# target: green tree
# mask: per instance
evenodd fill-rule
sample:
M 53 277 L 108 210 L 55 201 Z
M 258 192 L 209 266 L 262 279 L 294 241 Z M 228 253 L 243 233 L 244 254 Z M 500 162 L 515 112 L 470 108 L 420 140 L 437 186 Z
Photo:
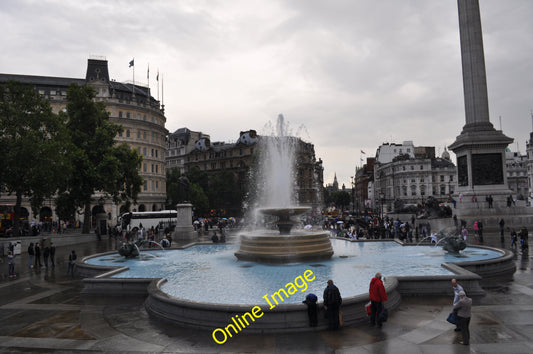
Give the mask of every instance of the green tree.
M 190 186 L 190 195 L 191 203 L 193 204 L 196 216 L 203 216 L 208 215 L 210 209 L 209 202 L 208 198 L 203 189 L 200 185 L 196 183 L 192 183 Z
M 11 81 L 0 85 L 0 156 L 2 156 L 2 167 L 0 171 L 0 184 L 4 185 L 8 193 L 16 195 L 14 234 L 18 235 L 22 197 L 29 198 L 35 216 L 38 212 L 45 199 L 51 197 L 70 175 L 71 167 L 67 159 L 68 141 L 63 117 L 53 113 L 48 101 L 36 92 L 33 86 Z
M 233 214 L 240 211 L 243 196 L 238 187 L 233 173 L 226 170 L 222 170 L 211 177 L 209 184 L 210 188 L 208 193 L 210 201 L 211 207 L 217 209 L 224 209 L 228 212 Z
M 343 191 L 336 191 L 331 194 L 331 197 L 336 206 L 336 207 L 340 208 L 344 210 L 349 205 L 351 201 L 351 197 L 349 192 Z
M 69 200 L 75 207 L 84 209 L 84 219 L 83 232 L 88 233 L 90 229 L 91 213 L 90 205 L 95 192 L 99 191 L 112 198 L 115 203 L 131 200 L 135 201 L 143 182 L 138 170 L 143 158 L 136 151 L 131 149 L 125 144 L 115 146 L 115 136 L 122 131 L 122 127 L 111 122 L 103 102 L 94 102 L 95 92 L 92 87 L 72 84 L 67 93 L 67 101 L 66 114 L 68 118 L 67 128 L 72 140 L 71 160 L 74 171 L 64 192 L 69 195 L 64 200 Z
M 174 209 L 175 205 L 179 202 L 179 179 L 181 176 L 180 170 L 177 168 L 170 168 L 172 169 L 167 169 L 166 174 L 166 187 L 167 199 L 166 201 L 167 209 Z

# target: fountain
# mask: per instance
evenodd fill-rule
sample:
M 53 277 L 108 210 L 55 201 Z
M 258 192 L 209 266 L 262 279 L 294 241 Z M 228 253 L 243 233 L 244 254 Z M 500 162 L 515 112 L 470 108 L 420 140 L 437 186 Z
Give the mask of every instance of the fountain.
M 294 194 L 295 185 L 294 170 L 298 139 L 287 135 L 288 130 L 283 117 L 280 113 L 277 120 L 276 131 L 272 136 L 262 137 L 259 142 L 260 164 L 259 168 L 255 170 L 258 188 L 255 212 L 270 217 L 278 217 L 275 223 L 280 233 L 274 234 L 267 230 L 260 230 L 241 235 L 241 242 L 240 249 L 234 255 L 240 260 L 267 263 L 286 263 L 328 259 L 334 254 L 327 232 L 312 232 L 300 230 L 291 234 L 292 227 L 298 223 L 294 218 L 307 212 L 309 208 L 296 205 Z
M 281 114 L 277 122 L 277 135 L 263 139 L 258 161 L 262 161 L 262 168 L 252 171 L 253 185 L 257 185 L 253 207 L 255 220 L 275 218 L 278 230 L 251 230 L 242 235 L 240 244 L 186 245 L 184 250 L 151 250 L 158 257 L 128 258 L 112 253 L 85 258 L 78 268 L 78 274 L 84 276 L 84 294 L 145 295 L 145 309 L 153 317 L 181 326 L 212 330 L 212 339 L 219 344 L 238 334 L 241 328 L 233 330 L 233 325 L 246 318 L 246 332 L 255 333 L 312 331 L 325 328 L 327 324 L 322 315 L 317 327 L 309 327 L 307 308 L 301 302 L 309 292 L 320 294 L 329 279 L 334 279 L 343 295 L 343 310 L 345 325 L 352 325 L 368 321 L 364 306 L 368 300 L 368 281 L 378 270 L 388 276 L 385 285 L 389 299 L 386 307 L 392 311 L 398 306 L 403 296 L 441 296 L 451 291 L 449 283 L 452 278 L 458 279 L 471 297 L 484 294 L 479 284 L 480 277 L 513 274 L 515 270 L 511 252 L 477 247 L 458 254 L 451 254 L 435 247 L 407 246 L 393 241 L 359 242 L 344 240 L 330 240 L 328 233 L 294 230 L 300 216 L 309 209 L 297 204 L 294 197 L 294 162 L 298 140 L 287 135 Z M 436 268 L 427 268 L 430 261 L 437 261 Z M 283 297 L 286 288 L 289 295 Z M 301 275 L 307 280 L 304 284 Z

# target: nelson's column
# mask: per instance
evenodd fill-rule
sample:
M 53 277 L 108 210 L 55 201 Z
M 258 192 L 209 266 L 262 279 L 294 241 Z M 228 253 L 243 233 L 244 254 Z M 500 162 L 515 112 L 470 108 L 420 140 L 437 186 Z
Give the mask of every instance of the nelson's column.
M 505 206 L 506 198 L 513 192 L 508 188 L 505 164 L 505 149 L 513 140 L 494 128 L 489 119 L 488 99 L 480 13 L 478 0 L 458 0 L 459 23 L 463 78 L 465 113 L 466 122 L 461 133 L 449 147 L 457 155 L 457 194 L 463 193 L 463 204 L 457 212 L 460 215 L 469 215 L 468 208 L 472 212 L 476 209 L 479 216 L 479 210 L 472 200 L 472 196 L 476 196 L 479 202 L 485 202 L 486 196 L 491 195 L 494 201 L 494 206 L 501 211 Z

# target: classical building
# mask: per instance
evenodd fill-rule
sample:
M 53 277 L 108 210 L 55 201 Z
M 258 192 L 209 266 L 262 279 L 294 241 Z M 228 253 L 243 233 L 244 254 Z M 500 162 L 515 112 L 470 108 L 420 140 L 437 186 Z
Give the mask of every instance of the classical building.
M 187 128 L 181 128 L 170 134 L 166 137 L 166 169 L 174 168 L 178 168 L 181 174 L 185 174 L 185 162 L 186 156 L 195 148 L 195 142 L 203 138 L 210 140 L 210 136 L 199 132 L 192 131 Z
M 390 150 L 391 144 L 384 144 L 378 148 L 376 155 L 376 161 L 374 165 L 374 200 L 372 205 L 376 208 L 382 204 L 385 211 L 393 211 L 394 201 L 399 200 L 406 204 L 418 204 L 430 196 L 444 202 L 456 190 L 456 169 L 450 158 L 448 151 L 444 151 L 441 157 L 435 157 L 435 147 L 415 147 L 410 144 L 407 151 L 403 147 L 401 152 L 398 145 L 392 144 L 396 149 L 396 156 L 389 162 L 384 163 L 379 161 L 383 145 L 386 151 Z
M 528 196 L 529 192 L 528 175 L 528 155 L 522 155 L 518 152 L 506 151 L 506 161 L 507 181 L 509 189 L 512 191 L 513 197 L 518 200 L 526 200 Z
M 165 127 L 166 119 L 164 113 L 164 106 L 150 94 L 150 88 L 139 84 L 117 82 L 109 77 L 107 60 L 90 58 L 88 62 L 85 78 L 72 78 L 0 74 L 0 82 L 6 82 L 12 80 L 33 85 L 40 94 L 48 99 L 55 113 L 65 109 L 66 105 L 66 94 L 70 84 L 91 85 L 96 91 L 96 101 L 104 102 L 112 122 L 123 126 L 124 131 L 116 137 L 117 143 L 126 143 L 133 149 L 137 150 L 144 159 L 138 171 L 145 182 L 137 199 L 137 204 L 131 206 L 130 210 L 144 211 L 159 210 L 164 209 L 166 200 L 165 141 L 167 131 Z M 117 216 L 125 210 L 125 205 L 114 205 L 111 200 L 105 200 L 102 195 L 96 193 L 92 207 L 92 215 L 106 213 L 109 225 L 116 222 Z M 55 218 L 53 203 L 49 202 L 39 213 L 38 218 L 49 217 Z M 14 203 L 15 197 L 2 194 L 0 203 L 5 204 Z M 25 199 L 23 207 L 30 209 L 29 204 Z
M 526 142 L 527 160 L 527 166 L 528 186 L 528 196 L 527 201 L 530 206 L 533 201 L 533 132 L 531 132 L 530 135 L 530 140 Z M 533 119 L 533 113 L 532 115 L 532 121 Z
M 211 177 L 223 170 L 231 172 L 240 191 L 244 195 L 248 192 L 249 170 L 253 163 L 260 139 L 266 139 L 270 138 L 257 135 L 255 130 L 240 132 L 239 137 L 235 143 L 217 142 L 211 142 L 208 135 L 199 133 L 199 139 L 193 143 L 194 148 L 183 156 L 185 173 L 194 168 L 204 171 Z M 323 169 L 321 160 L 316 160 L 314 149 L 314 145 L 298 139 L 298 146 L 295 172 L 297 180 L 296 196 L 300 204 L 312 207 L 321 208 L 323 201 L 322 189 L 323 181 Z M 242 206 L 233 206 L 234 211 Z
M 355 211 L 359 212 L 374 207 L 373 203 L 374 199 L 373 187 L 374 183 L 374 168 L 375 158 L 367 158 L 366 163 L 361 167 L 356 169 L 355 177 L 353 181 L 352 197 Z

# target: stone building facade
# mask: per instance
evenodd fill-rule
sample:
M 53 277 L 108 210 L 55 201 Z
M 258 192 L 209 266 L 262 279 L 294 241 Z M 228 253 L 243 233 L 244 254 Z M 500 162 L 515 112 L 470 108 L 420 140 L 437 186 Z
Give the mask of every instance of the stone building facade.
M 456 177 L 456 167 L 451 161 L 448 151 L 444 151 L 441 157 L 435 157 L 434 147 L 418 147 L 413 153 L 412 158 L 397 150 L 398 156 L 390 161 L 385 163 L 379 162 L 379 147 L 376 156 L 376 161 L 374 165 L 374 207 L 382 204 L 385 211 L 393 211 L 394 201 L 399 200 L 406 204 L 417 204 L 431 196 L 442 202 L 446 202 L 456 189 L 457 184 Z
M 266 137 L 258 136 L 255 130 L 240 132 L 239 137 L 235 143 L 217 142 L 211 142 L 208 135 L 201 133 L 196 135 L 200 138 L 194 142 L 194 148 L 183 156 L 185 173 L 195 167 L 211 176 L 222 170 L 226 170 L 231 172 L 240 191 L 245 195 L 249 189 L 249 171 L 258 148 L 258 140 Z M 299 146 L 297 152 L 296 166 L 295 170 L 297 182 L 296 196 L 300 204 L 320 209 L 323 203 L 322 187 L 323 183 L 323 168 L 321 160 L 316 161 L 314 146 L 299 139 Z M 167 162 L 172 158 L 168 155 Z M 167 164 L 171 168 L 175 166 Z
M 71 78 L 0 74 L 0 82 L 6 82 L 12 80 L 33 85 L 38 92 L 49 100 L 54 113 L 64 110 L 66 106 L 66 94 L 70 84 L 91 85 L 96 91 L 96 101 L 104 102 L 112 122 L 123 126 L 124 132 L 116 137 L 117 143 L 126 143 L 133 149 L 137 150 L 144 159 L 138 171 L 145 182 L 137 199 L 137 204 L 131 206 L 130 210 L 147 211 L 164 209 L 166 198 L 166 173 L 165 158 L 166 154 L 165 139 L 168 132 L 165 127 L 166 119 L 164 112 L 164 106 L 150 94 L 150 88 L 137 84 L 118 82 L 110 79 L 107 60 L 100 58 L 89 59 L 85 78 Z M 113 225 L 117 221 L 117 216 L 126 209 L 124 205 L 116 205 L 98 193 L 93 197 L 92 215 L 106 213 L 109 225 Z M 56 220 L 52 200 L 41 209 L 37 219 L 42 219 L 45 214 Z M 3 193 L 0 199 L 1 204 L 14 203 L 14 196 L 8 196 Z M 25 200 L 22 206 L 29 209 L 29 203 Z

